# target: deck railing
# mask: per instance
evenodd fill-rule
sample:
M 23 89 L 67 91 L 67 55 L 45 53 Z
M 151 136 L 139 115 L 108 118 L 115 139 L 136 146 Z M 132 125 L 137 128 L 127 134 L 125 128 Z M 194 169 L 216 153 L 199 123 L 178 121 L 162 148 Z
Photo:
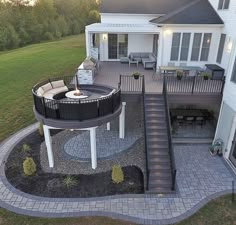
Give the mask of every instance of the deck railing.
M 207 94 L 205 93 L 212 94 L 222 94 L 223 92 L 225 80 L 224 78 L 220 80 L 215 80 L 211 79 L 205 80 L 204 77 L 199 76 L 195 76 L 191 77 L 185 76 L 181 77 L 181 79 L 178 79 L 177 76 L 169 75 L 165 75 L 164 79 L 166 82 L 167 93 L 173 93 L 194 94 Z
M 60 100 L 54 99 L 48 99 L 44 97 L 37 96 L 37 89 L 47 83 L 52 81 L 63 80 L 65 85 L 67 86 L 69 90 L 74 90 L 77 82 L 75 76 L 71 77 L 65 77 L 55 78 L 41 82 L 33 87 L 32 91 L 35 109 L 39 114 L 46 118 L 52 119 L 69 120 L 75 120 L 82 121 L 96 118 L 101 117 L 114 113 L 120 107 L 121 103 L 121 91 L 119 87 L 114 93 L 106 95 L 106 96 L 95 99 L 88 100 L 84 99 L 82 100 L 78 100 L 58 99 Z M 89 90 L 94 91 L 95 86 L 100 92 L 102 87 L 107 91 L 113 88 L 104 87 L 99 85 L 80 85 L 80 89 L 85 90 Z M 64 95 L 61 92 L 60 95 Z
M 172 139 L 171 128 L 171 124 L 170 115 L 169 106 L 168 97 L 167 88 L 166 79 L 164 79 L 163 88 L 163 94 L 165 103 L 165 107 L 167 123 L 168 141 L 170 161 L 171 161 L 171 169 L 172 183 L 172 187 L 171 187 L 173 191 L 175 190 L 176 182 L 176 170 L 175 159 L 173 149 Z
M 121 91 L 125 93 L 126 92 L 139 93 L 143 93 L 144 76 L 142 75 L 141 75 L 136 79 L 131 75 L 120 75 L 120 77 Z

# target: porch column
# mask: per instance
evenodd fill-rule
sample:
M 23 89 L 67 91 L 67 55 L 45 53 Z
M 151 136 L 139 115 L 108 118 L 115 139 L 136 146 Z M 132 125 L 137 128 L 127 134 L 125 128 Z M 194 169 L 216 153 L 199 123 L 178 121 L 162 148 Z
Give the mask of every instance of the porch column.
M 86 43 L 86 56 L 88 57 L 90 54 L 90 47 L 91 49 L 90 42 L 90 31 L 89 33 L 86 29 L 85 31 L 85 35 Z
M 119 117 L 119 137 L 122 139 L 126 138 L 125 137 L 125 110 L 126 102 L 122 102 L 122 109 L 121 113 Z
M 97 159 L 96 144 L 96 127 L 92 127 L 94 128 L 90 128 L 90 136 L 91 152 L 91 157 L 92 169 L 96 169 L 97 167 Z
M 157 63 L 156 66 L 156 72 L 159 72 L 159 66 L 162 66 L 163 50 L 163 39 L 164 41 L 163 35 L 163 31 L 162 29 L 164 28 L 162 28 L 159 34 L 158 47 Z
M 49 164 L 49 167 L 52 168 L 54 167 L 54 158 L 52 148 L 52 143 L 50 134 L 50 130 L 48 126 L 44 125 L 43 126 L 44 134 L 46 146 L 47 148 L 47 152 Z
M 107 130 L 110 131 L 110 122 L 108 122 L 107 125 Z

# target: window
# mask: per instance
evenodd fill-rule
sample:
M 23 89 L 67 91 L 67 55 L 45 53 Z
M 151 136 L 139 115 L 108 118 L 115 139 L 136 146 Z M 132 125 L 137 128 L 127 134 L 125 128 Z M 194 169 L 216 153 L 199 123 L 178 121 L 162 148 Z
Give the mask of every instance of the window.
M 216 61 L 219 63 L 221 63 L 223 54 L 224 47 L 225 45 L 226 34 L 221 34 L 221 36 L 218 50 L 217 59 Z
M 171 52 L 171 59 L 169 60 L 173 61 L 178 60 L 179 56 L 180 42 L 181 37 L 181 33 L 173 33 L 172 45 Z
M 198 61 L 199 59 L 200 48 L 202 37 L 202 33 L 196 33 L 195 32 L 194 37 L 192 48 L 191 61 Z
M 235 59 L 234 66 L 232 74 L 231 81 L 235 82 L 236 84 L 236 57 Z
M 181 50 L 180 59 L 182 61 L 187 61 L 188 59 L 189 46 L 190 42 L 191 33 L 183 33 L 182 40 Z
M 205 33 L 204 36 L 202 45 L 201 56 L 200 60 L 203 61 L 208 61 L 208 59 L 210 47 L 212 34 L 210 33 Z
M 230 0 L 219 0 L 218 8 L 219 10 L 224 9 L 229 9 Z
M 108 34 L 108 58 L 111 59 L 119 59 L 121 57 L 127 56 L 128 50 L 128 34 Z

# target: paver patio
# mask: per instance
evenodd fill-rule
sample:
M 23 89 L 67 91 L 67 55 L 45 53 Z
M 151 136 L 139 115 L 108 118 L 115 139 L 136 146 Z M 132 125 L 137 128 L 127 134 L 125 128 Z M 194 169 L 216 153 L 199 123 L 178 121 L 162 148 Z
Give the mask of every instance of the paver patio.
M 157 195 L 129 195 L 102 197 L 86 199 L 54 199 L 37 197 L 23 193 L 17 190 L 9 184 L 5 177 L 4 170 L 4 162 L 7 158 L 7 156 L 16 143 L 24 137 L 37 129 L 37 123 L 15 134 L 0 145 L 0 161 L 1 165 L 0 170 L 0 206 L 21 214 L 45 217 L 69 217 L 90 216 L 94 215 L 105 216 L 110 216 L 122 219 L 130 220 L 140 224 L 168 224 L 176 222 L 189 216 L 195 212 L 209 200 L 225 193 L 230 193 L 232 186 L 232 180 L 236 180 L 235 175 L 230 171 L 221 158 L 217 157 L 211 157 L 207 151 L 208 145 L 178 145 L 174 146 L 174 150 L 176 159 L 177 171 L 177 194 L 163 196 Z

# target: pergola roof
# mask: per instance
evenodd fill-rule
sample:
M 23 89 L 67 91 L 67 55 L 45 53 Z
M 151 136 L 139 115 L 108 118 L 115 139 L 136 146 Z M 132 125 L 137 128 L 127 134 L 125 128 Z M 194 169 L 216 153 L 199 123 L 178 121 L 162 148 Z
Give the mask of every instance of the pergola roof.
M 143 33 L 159 33 L 160 31 L 160 27 L 159 29 L 156 25 L 150 24 L 112 24 L 100 23 L 97 23 L 93 24 L 86 26 L 86 31 L 90 32 L 105 33 L 113 33 L 111 32 L 120 33 Z

